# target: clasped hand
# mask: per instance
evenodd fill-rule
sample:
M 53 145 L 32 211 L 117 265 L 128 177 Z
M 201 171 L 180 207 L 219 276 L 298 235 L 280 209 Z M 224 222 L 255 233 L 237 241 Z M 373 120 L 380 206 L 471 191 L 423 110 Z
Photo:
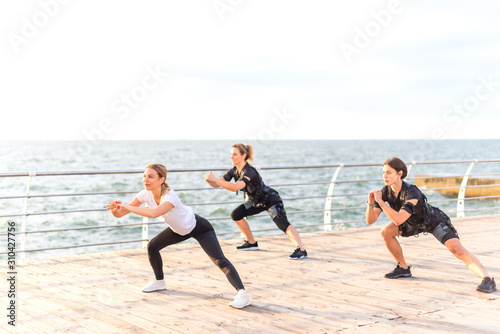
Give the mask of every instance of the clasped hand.
M 122 202 L 118 201 L 109 201 L 107 204 L 107 208 L 110 210 L 117 210 L 121 208 L 123 206 Z
M 217 179 L 213 173 L 212 171 L 205 173 L 205 177 L 204 177 L 207 182 L 215 182 Z
M 382 192 L 379 190 L 372 190 L 369 194 L 369 203 L 373 203 L 373 201 L 376 201 L 378 203 L 382 202 Z

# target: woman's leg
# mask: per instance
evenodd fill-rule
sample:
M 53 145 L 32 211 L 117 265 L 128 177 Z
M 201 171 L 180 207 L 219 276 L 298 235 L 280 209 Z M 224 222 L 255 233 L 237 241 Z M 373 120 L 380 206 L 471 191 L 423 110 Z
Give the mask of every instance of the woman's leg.
M 468 268 L 473 272 L 482 278 L 487 277 L 488 274 L 482 265 L 477 258 L 462 245 L 459 238 L 456 230 L 451 223 L 451 221 L 447 220 L 442 222 L 436 227 L 432 233 L 436 239 L 446 246 L 454 256 L 463 261 Z
M 244 217 L 243 219 L 236 221 L 235 222 L 238 227 L 242 233 L 245 237 L 245 241 L 246 239 L 249 243 L 254 244 L 256 241 L 250 228 L 246 219 Z
M 396 261 L 398 262 L 400 267 L 407 270 L 408 267 L 405 260 L 401 246 L 395 236 L 399 236 L 400 234 L 398 227 L 392 221 L 382 228 L 381 233 L 382 237 L 387 248 Z
M 282 203 L 280 199 L 280 201 L 274 204 L 270 204 L 269 210 L 267 210 L 270 216 L 275 223 L 278 227 L 280 229 L 288 236 L 297 249 L 297 246 L 301 251 L 305 251 L 299 234 L 297 230 L 290 224 L 287 218 L 286 212 Z
M 195 230 L 189 234 L 197 240 L 202 248 L 214 263 L 226 276 L 230 284 L 237 290 L 242 290 L 244 287 L 239 275 L 235 268 L 229 260 L 224 255 L 212 225 L 204 218 L 196 215 L 197 224 Z
M 286 233 L 287 235 L 295 246 L 296 248 L 298 247 L 299 249 L 303 251 L 304 249 L 303 244 L 301 240 L 300 236 L 297 230 L 291 225 L 289 225 L 286 231 Z
M 264 209 L 260 210 L 254 207 L 252 207 L 249 209 L 246 208 L 245 204 L 242 204 L 235 208 L 231 214 L 232 219 L 233 219 L 238 227 L 245 237 L 245 238 L 250 244 L 254 244 L 256 241 L 246 219 L 246 217 L 262 212 Z
M 476 257 L 463 246 L 458 238 L 454 238 L 447 240 L 444 244 L 450 251 L 453 255 L 465 263 L 465 264 L 472 272 L 476 274 L 482 278 L 488 276 L 488 273 Z
M 172 231 L 169 227 L 150 240 L 147 247 L 148 255 L 149 260 L 155 274 L 156 280 L 163 280 L 164 278 L 162 258 L 160 252 L 160 250 L 170 245 L 178 243 L 183 241 L 189 238 L 189 236 L 182 236 Z

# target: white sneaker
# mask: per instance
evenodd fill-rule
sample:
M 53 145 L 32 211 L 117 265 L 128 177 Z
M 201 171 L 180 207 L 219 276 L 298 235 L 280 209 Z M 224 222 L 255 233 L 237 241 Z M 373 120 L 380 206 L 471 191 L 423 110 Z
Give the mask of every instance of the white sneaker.
M 240 309 L 251 304 L 250 303 L 249 297 L 246 291 L 244 290 L 239 290 L 234 300 L 230 303 L 228 304 L 232 307 Z
M 154 280 L 152 281 L 142 289 L 142 292 L 151 292 L 155 291 L 164 290 L 166 289 L 165 281 L 163 280 Z

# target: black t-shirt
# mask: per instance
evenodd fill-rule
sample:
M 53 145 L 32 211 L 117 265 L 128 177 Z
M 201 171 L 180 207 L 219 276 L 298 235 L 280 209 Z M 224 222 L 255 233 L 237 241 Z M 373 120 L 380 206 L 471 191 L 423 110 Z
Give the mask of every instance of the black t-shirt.
M 402 236 L 406 236 L 415 235 L 422 232 L 432 232 L 437 225 L 444 219 L 449 219 L 442 211 L 427 204 L 425 195 L 414 185 L 403 181 L 401 190 L 398 194 L 394 194 L 391 188 L 385 185 L 382 189 L 382 200 L 387 203 L 394 210 L 399 212 L 402 208 L 411 215 L 403 224 L 399 225 L 399 229 L 402 233 Z M 418 201 L 416 205 L 408 202 L 413 199 L 417 199 Z M 375 206 L 382 210 L 379 204 L 375 202 Z
M 248 163 L 247 163 L 239 173 L 238 170 L 235 166 L 226 172 L 223 176 L 224 180 L 228 181 L 235 180 L 235 182 L 241 181 L 245 181 L 245 187 L 241 190 L 246 193 L 250 201 L 255 205 L 257 205 L 263 201 L 264 196 L 271 188 L 265 185 L 260 175 L 255 168 Z

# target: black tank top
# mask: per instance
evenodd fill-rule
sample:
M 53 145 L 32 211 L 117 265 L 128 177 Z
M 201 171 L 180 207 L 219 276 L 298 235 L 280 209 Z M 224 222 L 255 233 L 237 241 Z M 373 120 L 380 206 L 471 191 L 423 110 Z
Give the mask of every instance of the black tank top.
M 272 191 L 277 192 L 271 188 L 265 185 L 260 175 L 254 167 L 247 162 L 240 173 L 235 166 L 226 172 L 223 177 L 225 181 L 235 180 L 235 182 L 241 181 L 245 181 L 245 186 L 242 190 L 248 197 L 251 202 L 256 206 L 264 202 L 266 193 Z

